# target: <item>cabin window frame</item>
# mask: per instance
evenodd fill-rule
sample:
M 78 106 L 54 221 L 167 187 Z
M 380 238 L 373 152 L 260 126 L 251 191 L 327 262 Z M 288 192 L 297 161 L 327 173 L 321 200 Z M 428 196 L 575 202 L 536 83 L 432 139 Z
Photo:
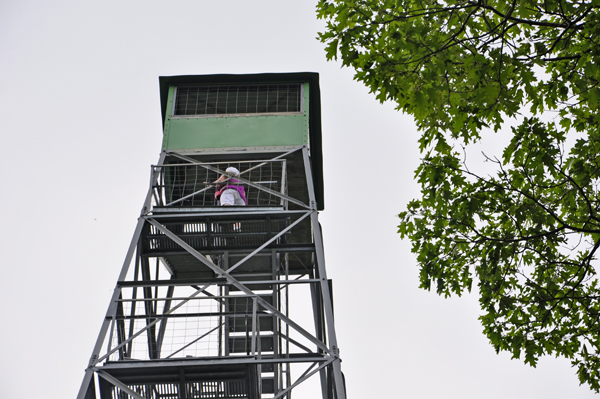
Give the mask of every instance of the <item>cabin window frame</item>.
M 303 83 L 299 82 L 287 82 L 285 83 L 253 84 L 223 85 L 188 85 L 174 86 L 171 114 L 171 118 L 179 119 L 194 118 L 244 117 L 257 116 L 271 116 L 294 115 L 299 115 L 304 114 L 305 104 L 305 88 Z M 221 113 L 199 114 L 190 114 L 186 115 L 176 114 L 177 107 L 178 93 L 180 88 L 208 88 L 231 87 L 254 87 L 277 86 L 290 86 L 296 84 L 299 88 L 299 111 L 279 111 L 257 112 L 231 112 Z M 215 107 L 218 102 L 217 100 Z

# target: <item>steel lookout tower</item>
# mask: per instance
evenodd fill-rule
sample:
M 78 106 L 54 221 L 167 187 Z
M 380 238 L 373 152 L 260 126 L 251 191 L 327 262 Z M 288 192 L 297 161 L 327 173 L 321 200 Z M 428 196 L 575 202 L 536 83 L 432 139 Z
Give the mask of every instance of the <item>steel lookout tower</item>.
M 346 399 L 334 324 L 332 285 L 327 277 L 318 212 L 324 209 L 319 81 L 317 73 L 279 73 L 273 74 L 177 76 L 159 78 L 164 138 L 159 162 L 151 167 L 150 187 L 77 398 L 82 399 L 117 399 L 292 398 L 292 391 L 316 387 L 310 398 Z

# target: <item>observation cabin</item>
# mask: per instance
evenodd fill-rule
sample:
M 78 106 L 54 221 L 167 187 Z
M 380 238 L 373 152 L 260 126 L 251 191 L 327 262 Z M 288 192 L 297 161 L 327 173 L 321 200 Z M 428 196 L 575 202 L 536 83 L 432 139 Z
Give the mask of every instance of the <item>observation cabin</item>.
M 291 398 L 293 390 L 314 390 L 310 397 L 345 399 L 345 385 L 334 326 L 332 284 L 326 274 L 321 230 L 317 212 L 324 209 L 319 78 L 318 73 L 273 73 L 244 75 L 199 75 L 159 77 L 163 132 L 162 151 L 157 165 L 151 165 L 150 184 L 142 210 L 77 399 L 166 398 L 180 399 L 221 398 Z M 235 205 L 224 204 L 224 193 L 233 191 L 243 200 Z

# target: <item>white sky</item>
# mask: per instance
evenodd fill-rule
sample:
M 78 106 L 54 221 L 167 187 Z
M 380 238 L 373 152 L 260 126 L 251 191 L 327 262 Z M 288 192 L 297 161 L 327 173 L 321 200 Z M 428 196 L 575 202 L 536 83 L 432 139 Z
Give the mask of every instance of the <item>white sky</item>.
M 579 387 L 574 371 L 565 359 L 543 359 L 535 370 L 506 354 L 497 355 L 481 333 L 478 302 L 474 295 L 448 300 L 418 289 L 418 271 L 408 242 L 402 242 L 396 233 L 397 215 L 419 191 L 413 177 L 419 158 L 416 142 L 418 136 L 411 118 L 397 113 L 390 104 L 380 105 L 362 84 L 352 81 L 352 71 L 326 61 L 323 47 L 315 38 L 323 23 L 315 19 L 315 1 L 81 1 L 1 0 L 0 5 L 0 111 L 2 118 L 2 193 L 0 197 L 2 273 L 0 296 L 3 306 L 0 333 L 0 398 L 72 398 L 76 395 L 135 226 L 149 181 L 150 165 L 158 160 L 162 136 L 158 84 L 159 75 L 316 71 L 320 73 L 326 206 L 320 217 L 324 232 L 328 274 L 333 280 L 337 332 L 349 398 L 590 398 L 594 395 L 585 387 Z M 370 190 L 373 197 L 365 202 L 353 201 L 354 192 Z

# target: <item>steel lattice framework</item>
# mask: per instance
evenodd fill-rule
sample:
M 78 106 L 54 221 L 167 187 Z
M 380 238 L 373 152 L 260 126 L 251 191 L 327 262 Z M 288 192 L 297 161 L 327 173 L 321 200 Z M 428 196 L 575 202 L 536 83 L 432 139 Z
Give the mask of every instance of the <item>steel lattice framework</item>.
M 152 166 L 150 187 L 78 395 L 78 399 L 165 398 L 190 399 L 205 398 L 289 398 L 293 389 L 314 376 L 320 376 L 320 393 L 323 398 L 345 399 L 345 390 L 334 326 L 331 281 L 327 278 L 308 145 L 269 149 L 237 151 L 180 151 L 164 150 L 157 165 Z M 210 184 L 230 166 L 234 166 L 242 172 L 237 178 L 247 190 L 248 205 L 243 207 L 218 207 L 214 199 L 214 189 Z M 313 314 L 308 323 L 303 316 Z

